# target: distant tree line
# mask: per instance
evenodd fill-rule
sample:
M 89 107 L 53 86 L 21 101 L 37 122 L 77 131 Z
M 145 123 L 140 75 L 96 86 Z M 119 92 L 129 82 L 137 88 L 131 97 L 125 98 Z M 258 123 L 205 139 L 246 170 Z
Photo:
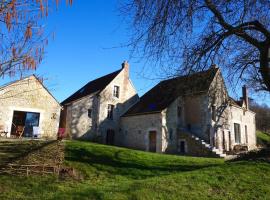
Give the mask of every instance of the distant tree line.
M 265 104 L 260 105 L 260 104 L 254 102 L 250 105 L 250 109 L 256 113 L 256 128 L 261 131 L 270 133 L 270 107 Z

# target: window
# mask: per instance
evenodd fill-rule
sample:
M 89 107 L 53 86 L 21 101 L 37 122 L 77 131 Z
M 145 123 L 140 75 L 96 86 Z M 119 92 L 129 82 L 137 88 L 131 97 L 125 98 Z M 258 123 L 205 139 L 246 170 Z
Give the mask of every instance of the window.
M 112 120 L 113 119 L 113 115 L 114 105 L 109 104 L 108 107 L 107 118 Z
M 92 109 L 88 109 L 88 117 L 91 118 L 92 118 Z
M 171 127 L 169 130 L 169 139 L 172 140 L 173 138 L 173 129 Z
M 181 117 L 182 113 L 182 108 L 183 107 L 179 106 L 177 108 L 177 116 L 180 117 Z
M 212 120 L 215 121 L 216 119 L 216 106 L 212 106 Z
M 234 127 L 235 139 L 235 143 L 239 143 L 237 144 L 241 143 L 241 135 L 240 124 L 236 123 L 234 123 Z
M 245 132 L 246 144 L 248 144 L 248 134 L 247 125 L 245 125 Z
M 119 86 L 114 86 L 113 95 L 115 97 L 119 98 L 119 93 L 120 89 Z

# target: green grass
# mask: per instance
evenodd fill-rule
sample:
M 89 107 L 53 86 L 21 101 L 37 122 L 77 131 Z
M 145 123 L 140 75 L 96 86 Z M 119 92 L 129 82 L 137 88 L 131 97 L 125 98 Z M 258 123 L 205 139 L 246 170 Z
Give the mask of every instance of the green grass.
M 0 176 L 0 199 L 118 199 L 212 199 L 269 199 L 270 195 L 270 164 L 265 162 L 244 161 L 234 162 L 225 162 L 221 159 L 201 158 L 178 156 L 156 154 L 126 149 L 95 144 L 87 142 L 71 141 L 73 142 L 66 142 L 66 164 L 76 169 L 82 173 L 84 177 L 82 181 L 68 180 L 59 180 L 55 177 L 51 176 L 41 177 L 34 176 L 26 178 L 5 175 Z
M 262 131 L 257 131 L 257 141 L 259 145 L 266 146 L 270 146 L 270 135 L 266 133 L 260 132 Z

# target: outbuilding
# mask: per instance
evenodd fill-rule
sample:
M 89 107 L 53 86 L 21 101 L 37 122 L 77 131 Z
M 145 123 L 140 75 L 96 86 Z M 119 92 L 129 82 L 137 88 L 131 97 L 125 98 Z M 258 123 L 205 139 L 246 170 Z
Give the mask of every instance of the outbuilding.
M 56 139 L 58 130 L 61 106 L 58 102 L 43 84 L 34 74 L 30 76 L 10 83 L 0 87 L 0 132 L 6 132 L 6 137 L 22 137 L 31 138 L 36 137 L 49 138 Z

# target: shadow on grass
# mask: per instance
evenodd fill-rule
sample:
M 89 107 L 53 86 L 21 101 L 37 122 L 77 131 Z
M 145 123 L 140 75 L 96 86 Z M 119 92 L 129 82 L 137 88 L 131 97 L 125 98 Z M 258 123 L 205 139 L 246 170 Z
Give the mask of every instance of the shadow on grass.
M 15 142 L 10 141 L 0 142 L 0 154 L 1 152 L 2 156 L 0 156 L 0 169 L 3 168 L 5 168 L 8 164 L 18 160 L 18 159 L 22 159 L 30 154 L 40 150 L 41 149 L 47 146 L 56 142 L 58 142 L 54 140 L 55 141 L 13 141 Z
M 246 161 L 262 161 L 270 163 L 270 147 L 267 147 L 269 148 L 265 148 L 257 151 L 251 151 L 247 153 L 241 154 L 236 158 L 232 160 L 226 162 Z
M 184 172 L 196 170 L 220 165 L 221 164 L 208 163 L 202 164 L 186 163 L 162 162 L 162 160 L 158 163 L 155 159 L 155 162 L 139 159 L 141 160 L 136 160 L 136 158 L 132 158 L 132 155 L 126 154 L 128 152 L 125 150 L 119 150 L 111 152 L 109 155 L 105 153 L 103 154 L 95 153 L 95 149 L 88 150 L 84 148 L 75 148 L 77 149 L 70 148 L 66 148 L 66 156 L 65 160 L 68 161 L 80 163 L 86 163 L 97 169 L 99 171 L 103 171 L 108 173 L 112 175 L 120 175 L 136 179 L 142 179 L 151 177 L 155 176 L 166 175 L 176 172 Z

